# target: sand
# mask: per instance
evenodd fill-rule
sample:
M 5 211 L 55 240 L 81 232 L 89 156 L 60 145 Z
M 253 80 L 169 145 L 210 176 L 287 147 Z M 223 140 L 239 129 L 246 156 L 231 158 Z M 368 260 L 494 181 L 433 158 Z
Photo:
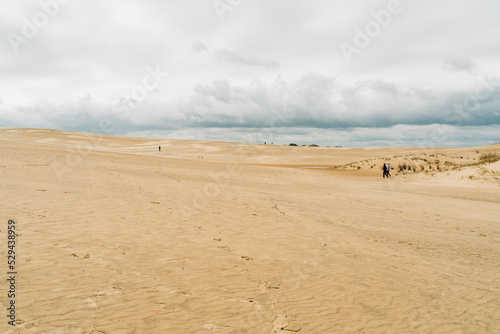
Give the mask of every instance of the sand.
M 42 129 L 4 128 L 0 130 L 0 223 L 2 270 L 0 308 L 7 308 L 6 260 L 7 220 L 14 219 L 17 225 L 17 325 L 13 329 L 2 314 L 0 332 L 7 333 L 500 333 L 500 164 L 473 165 L 481 153 L 500 152 L 500 145 L 475 148 L 373 148 L 359 149 L 265 145 L 107 136 Z M 395 170 L 402 161 L 433 156 L 444 162 L 465 164 L 459 168 L 415 173 Z M 393 165 L 392 179 L 383 179 L 380 168 L 385 160 Z

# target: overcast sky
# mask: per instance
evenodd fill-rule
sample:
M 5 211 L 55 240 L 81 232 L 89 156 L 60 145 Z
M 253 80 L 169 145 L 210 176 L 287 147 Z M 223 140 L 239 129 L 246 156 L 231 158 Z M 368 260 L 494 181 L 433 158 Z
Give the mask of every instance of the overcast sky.
M 473 146 L 491 144 L 500 141 L 500 2 L 492 0 L 395 1 L 327 0 L 142 0 L 52 0 L 32 1 L 2 1 L 0 23 L 0 127 L 35 127 L 165 138 L 309 144 L 353 146 Z

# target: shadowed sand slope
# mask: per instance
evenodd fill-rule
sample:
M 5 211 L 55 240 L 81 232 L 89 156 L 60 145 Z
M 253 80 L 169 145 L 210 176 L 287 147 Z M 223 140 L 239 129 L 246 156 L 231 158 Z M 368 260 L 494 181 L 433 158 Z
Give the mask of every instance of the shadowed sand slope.
M 473 148 L 386 148 L 352 149 L 297 147 L 104 136 L 51 130 L 0 128 L 0 232 L 6 241 L 7 219 L 15 219 L 18 227 L 18 268 L 17 324 L 15 333 L 435 333 L 500 333 L 500 172 L 498 164 L 474 165 L 482 152 L 500 152 L 500 146 Z M 439 155 L 439 160 L 464 165 L 455 169 L 413 173 L 395 171 L 391 179 L 382 179 L 380 168 L 385 160 L 395 166 L 411 158 L 426 159 L 431 155 Z M 0 306 L 5 310 L 8 300 L 5 292 L 0 294 Z M 11 330 L 4 319 L 0 324 L 0 332 Z M 306 169 L 302 166 L 321 166 L 327 169 Z M 0 252 L 6 259 L 6 246 Z

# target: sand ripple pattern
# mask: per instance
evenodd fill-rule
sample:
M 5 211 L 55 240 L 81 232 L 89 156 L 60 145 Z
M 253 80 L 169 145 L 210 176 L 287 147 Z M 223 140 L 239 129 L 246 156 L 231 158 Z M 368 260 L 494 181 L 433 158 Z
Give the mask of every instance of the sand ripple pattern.
M 198 143 L 197 150 L 209 147 L 201 158 L 175 146 L 175 141 L 162 143 L 162 153 L 150 152 L 145 139 L 106 137 L 97 149 L 90 151 L 60 180 L 51 167 L 54 162 L 64 163 L 69 145 L 66 133 L 50 132 L 53 140 L 39 143 L 41 133 L 20 131 L 16 134 L 0 132 L 8 141 L 0 141 L 2 157 L 0 172 L 0 223 L 15 218 L 19 227 L 19 269 L 18 325 L 14 332 L 0 323 L 1 333 L 256 333 L 500 333 L 500 208 L 497 202 L 477 200 L 483 188 L 454 185 L 443 186 L 439 196 L 432 196 L 432 182 L 393 179 L 390 186 L 378 179 L 338 175 L 326 171 L 243 164 L 205 205 L 194 207 L 193 199 L 213 181 L 211 174 L 225 171 L 228 163 L 220 157 L 239 159 L 256 151 L 227 143 Z M 295 157 L 272 146 L 266 154 L 284 162 Z M 311 150 L 309 159 L 320 166 L 327 159 Z M 71 136 L 72 147 L 85 138 L 85 134 Z M 0 307 L 6 309 L 7 298 L 3 292 L 0 296 Z M 182 148 L 189 148 L 190 142 L 179 142 Z M 5 259 L 5 246 L 0 255 Z M 5 223 L 0 229 L 4 236 Z

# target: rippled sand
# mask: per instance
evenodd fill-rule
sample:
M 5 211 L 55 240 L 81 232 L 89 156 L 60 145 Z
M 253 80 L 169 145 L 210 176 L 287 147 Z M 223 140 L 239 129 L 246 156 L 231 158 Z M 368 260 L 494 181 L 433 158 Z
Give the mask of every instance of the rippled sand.
M 49 130 L 0 128 L 0 232 L 6 240 L 7 219 L 15 219 L 18 229 L 18 264 L 17 327 L 11 332 L 5 316 L 0 324 L 1 333 L 398 333 L 500 333 L 500 171 L 498 163 L 440 172 L 399 175 L 395 169 L 391 179 L 381 179 L 381 163 L 391 159 L 394 169 L 404 155 L 418 154 L 473 162 L 481 152 L 500 152 L 500 146 L 462 149 L 398 148 L 342 149 L 118 137 Z M 7 308 L 6 284 L 1 285 L 0 308 Z M 6 260 L 6 246 L 0 252 Z M 348 164 L 358 162 L 359 168 Z

